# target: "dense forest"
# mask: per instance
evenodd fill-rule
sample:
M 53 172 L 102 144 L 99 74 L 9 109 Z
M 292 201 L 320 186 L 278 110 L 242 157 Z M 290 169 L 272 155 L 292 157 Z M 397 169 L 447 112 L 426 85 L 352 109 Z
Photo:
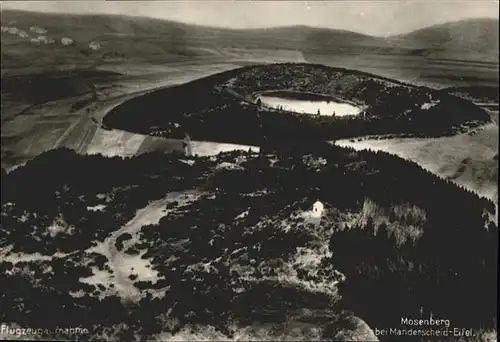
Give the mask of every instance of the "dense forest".
M 449 87 L 442 90 L 446 92 L 475 102 L 490 103 L 494 103 L 498 105 L 499 101 L 499 88 L 490 86 L 467 86 L 465 87 Z
M 266 139 L 290 141 L 331 140 L 379 134 L 402 134 L 423 137 L 452 135 L 490 120 L 489 114 L 469 101 L 452 95 L 447 92 L 407 84 L 357 71 L 306 64 L 274 64 L 270 65 L 245 67 L 217 74 L 181 85 L 163 89 L 134 98 L 113 109 L 103 120 L 104 126 L 138 133 L 177 138 L 187 131 L 193 139 L 259 145 Z M 253 103 L 252 97 L 257 93 L 272 90 L 282 90 L 311 93 L 329 96 L 361 106 L 365 114 L 341 117 L 331 116 L 315 116 L 262 107 Z
M 416 317 L 421 314 L 447 318 L 457 327 L 490 328 L 495 325 L 496 281 L 498 228 L 492 217 L 496 211 L 493 203 L 421 169 L 418 165 L 381 152 L 356 151 L 318 142 L 293 147 L 270 143 L 265 153 L 231 151 L 214 157 L 187 157 L 175 154 L 151 153 L 127 159 L 81 156 L 70 150 L 62 149 L 47 152 L 9 173 L 2 172 L 0 247 L 8 258 L 39 252 L 42 258 L 14 263 L 6 259 L 0 262 L 2 287 L 0 320 L 31 327 L 85 326 L 99 334 L 121 331 L 119 337 L 150 336 L 162 331 L 175 332 L 187 324 L 211 325 L 227 334 L 231 334 L 230 324 L 282 322 L 301 307 L 316 312 L 331 312 L 322 321 L 330 332 L 339 330 L 336 321 L 347 312 L 353 312 L 373 327 L 396 326 L 401 316 Z M 172 193 L 192 194 L 197 199 L 189 202 L 182 197 L 165 205 L 170 214 L 140 229 L 140 240 L 130 246 L 131 235 L 123 234 L 116 242 L 117 250 L 151 259 L 152 268 L 159 273 L 158 282 L 135 280 L 134 285 L 144 296 L 138 301 L 124 301 L 103 284 L 82 283 L 81 279 L 92 275 L 92 267 L 111 272 L 111 260 L 91 248 L 131 220 L 140 210 Z M 333 255 L 321 252 L 315 264 L 301 264 L 296 257 L 299 250 L 320 251 L 322 245 L 328 246 Z M 327 208 L 320 221 L 311 222 L 303 215 L 319 198 Z M 322 290 L 310 291 L 304 283 Z M 104 210 L 91 209 L 104 203 Z M 84 291 L 77 298 L 70 293 Z M 333 284 L 340 280 L 338 292 Z

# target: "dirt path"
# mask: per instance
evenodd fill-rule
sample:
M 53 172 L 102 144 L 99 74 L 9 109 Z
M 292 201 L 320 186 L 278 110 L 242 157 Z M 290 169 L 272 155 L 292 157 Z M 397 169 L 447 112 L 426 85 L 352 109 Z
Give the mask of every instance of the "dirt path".
M 152 225 L 157 225 L 161 219 L 170 213 L 195 201 L 203 194 L 198 191 L 192 190 L 187 191 L 167 193 L 164 198 L 151 202 L 144 208 L 137 210 L 136 214 L 130 221 L 120 228 L 115 231 L 103 241 L 85 251 L 89 253 L 95 252 L 105 256 L 107 259 L 111 272 L 94 270 L 94 276 L 82 279 L 82 282 L 98 285 L 99 284 L 105 286 L 107 292 L 117 293 L 123 299 L 139 300 L 146 293 L 134 287 L 134 282 L 139 281 L 150 281 L 155 284 L 158 280 L 158 273 L 152 269 L 150 260 L 144 259 L 142 257 L 146 251 L 144 250 L 137 255 L 131 255 L 124 252 L 130 247 L 140 242 L 140 231 L 142 227 Z M 119 251 L 116 246 L 117 240 L 122 234 L 130 234 L 131 238 L 123 242 L 123 247 Z M 168 203 L 178 202 L 175 208 L 166 209 Z M 156 293 L 164 291 L 162 289 L 156 290 L 151 289 L 147 291 Z M 134 280 L 130 279 L 131 274 L 136 278 Z M 115 290 L 111 290 L 111 284 L 113 284 Z M 106 293 L 101 293 L 101 297 L 106 296 Z

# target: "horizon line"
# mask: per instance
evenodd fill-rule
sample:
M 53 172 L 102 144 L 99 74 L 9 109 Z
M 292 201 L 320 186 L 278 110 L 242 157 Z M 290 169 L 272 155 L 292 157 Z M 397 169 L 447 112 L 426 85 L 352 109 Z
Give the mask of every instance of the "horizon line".
M 346 29 L 326 27 L 320 25 L 316 26 L 301 24 L 273 26 L 266 26 L 250 28 L 238 28 L 226 26 L 205 25 L 170 19 L 141 15 L 110 13 L 106 13 L 102 12 L 98 13 L 81 13 L 49 11 L 43 11 L 19 9 L 5 9 L 0 6 L 0 12 L 19 12 L 32 13 L 44 15 L 75 16 L 96 16 L 113 17 L 138 18 L 162 22 L 168 22 L 177 24 L 202 28 L 235 31 L 258 31 L 270 29 L 277 29 L 296 28 L 300 27 L 312 29 L 335 31 L 342 31 L 375 38 L 390 38 L 413 33 L 421 30 L 443 25 L 470 21 L 493 20 L 499 21 L 499 18 L 494 16 L 474 17 L 458 19 L 457 20 L 445 21 L 439 23 L 423 26 L 419 28 L 395 34 L 387 35 L 383 36 L 370 34 Z M 4 1 L 0 1 L 1 5 Z

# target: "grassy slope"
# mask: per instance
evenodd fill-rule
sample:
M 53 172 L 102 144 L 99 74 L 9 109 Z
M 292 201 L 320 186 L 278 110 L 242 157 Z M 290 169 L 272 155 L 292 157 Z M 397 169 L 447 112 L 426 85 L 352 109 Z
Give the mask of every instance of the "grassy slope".
M 406 34 L 390 37 L 385 40 L 390 46 L 376 49 L 365 49 L 361 55 L 353 53 L 341 53 L 335 56 L 325 53 L 305 53 L 306 59 L 311 62 L 356 69 L 422 84 L 427 84 L 437 87 L 461 85 L 466 86 L 475 85 L 498 86 L 498 43 L 499 39 L 497 19 L 471 19 L 429 27 Z
M 339 55 L 362 53 L 366 54 L 408 57 L 421 56 L 437 53 L 452 59 L 486 61 L 498 61 L 498 30 L 493 30 L 496 20 L 477 20 L 465 21 L 428 28 L 405 35 L 387 38 L 374 37 L 348 31 L 315 28 L 300 26 L 266 29 L 244 30 L 235 30 L 201 27 L 174 22 L 148 18 L 98 15 L 68 15 L 11 11 L 2 11 L 2 26 L 16 20 L 18 28 L 27 30 L 31 25 L 38 25 L 47 29 L 49 37 L 59 38 L 65 35 L 75 39 L 78 48 L 86 48 L 89 41 L 95 40 L 101 43 L 102 50 L 108 53 L 108 60 L 112 57 L 125 58 L 129 61 L 156 62 L 175 59 L 217 56 L 227 54 L 233 49 L 274 49 L 297 50 L 312 56 L 317 53 Z M 15 42 L 10 39 L 4 39 L 1 46 L 10 48 L 2 52 L 4 63 L 21 64 L 25 62 L 18 59 L 27 53 Z M 76 49 L 73 58 L 78 59 Z M 129 48 L 134 44 L 134 49 Z
M 105 62 L 126 63 L 171 61 L 189 57 L 212 55 L 204 51 L 190 52 L 186 45 L 187 33 L 183 25 L 149 19 L 100 16 L 60 15 L 12 11 L 3 11 L 2 16 L 2 25 L 14 21 L 16 27 L 26 30 L 33 25 L 39 25 L 48 30 L 47 36 L 58 40 L 62 37 L 69 37 L 75 40 L 75 46 L 62 46 L 58 43 L 45 46 L 33 46 L 24 39 L 3 34 L 2 45 L 2 68 L 6 69 L 33 66 L 53 68 L 57 66 L 75 65 L 79 66 Z M 92 53 L 88 48 L 88 43 L 94 40 L 101 44 L 101 51 Z
M 470 59 L 485 62 L 494 62 L 498 63 L 499 53 L 499 38 L 498 19 L 488 19 L 471 19 L 437 25 L 425 28 L 401 35 L 390 37 L 388 40 L 400 45 L 413 44 L 413 49 L 418 49 L 420 53 L 428 58 L 466 60 Z
M 158 70 L 149 75 L 141 76 L 118 75 L 108 72 L 66 72 L 37 74 L 36 76 L 21 76 L 2 81 L 2 89 L 9 87 L 15 91 L 2 95 L 2 167 L 8 168 L 18 165 L 44 151 L 61 146 L 72 148 L 82 153 L 99 151 L 107 155 L 115 155 L 119 146 L 128 150 L 129 142 L 126 136 L 133 136 L 125 132 L 111 132 L 99 129 L 98 122 L 91 120 L 91 117 L 101 117 L 114 106 L 149 89 L 190 81 L 207 75 L 236 67 L 230 64 L 217 64 L 200 66 L 187 64 L 179 67 Z M 81 95 L 71 94 L 71 90 L 77 90 Z M 65 98 L 53 99 L 58 96 Z M 57 88 L 61 92 L 54 92 Z
M 492 123 L 474 132 L 449 137 L 425 139 L 404 139 L 374 140 L 370 139 L 358 141 L 338 141 L 338 145 L 352 147 L 358 149 L 370 149 L 376 151 L 382 151 L 395 154 L 405 159 L 414 161 L 426 169 L 444 178 L 450 179 L 456 183 L 492 200 L 497 201 L 498 177 L 498 161 L 493 158 L 498 158 L 498 125 Z
M 42 26 L 48 30 L 47 36 L 57 38 L 68 36 L 76 41 L 76 49 L 58 49 L 60 61 L 69 63 L 84 59 L 79 50 L 88 50 L 87 45 L 89 41 L 94 40 L 100 42 L 103 54 L 95 53 L 90 57 L 110 61 L 114 58 L 122 62 L 141 62 L 156 63 L 180 59 L 226 55 L 231 55 L 233 49 L 264 49 L 309 50 L 319 49 L 328 50 L 346 46 L 374 46 L 385 43 L 380 39 L 351 32 L 300 27 L 282 28 L 266 30 L 234 30 L 200 27 L 173 22 L 148 18 L 98 15 L 67 15 L 10 11 L 2 11 L 2 26 L 14 21 L 18 22 L 14 26 L 26 30 L 32 25 Z M 42 59 L 54 50 L 54 45 L 49 48 L 28 46 L 22 43 L 22 38 L 13 38 L 3 33 L 2 46 L 2 53 L 4 68 L 10 66 L 29 65 L 28 60 L 19 60 L 20 57 L 28 58 L 27 49 L 35 49 L 41 54 L 34 60 L 48 64 L 52 61 Z

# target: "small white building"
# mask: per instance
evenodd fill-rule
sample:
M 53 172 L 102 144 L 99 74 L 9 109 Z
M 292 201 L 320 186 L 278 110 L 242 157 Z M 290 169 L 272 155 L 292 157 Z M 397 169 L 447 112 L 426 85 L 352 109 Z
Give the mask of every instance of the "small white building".
M 28 38 L 29 38 L 29 34 L 25 31 L 24 30 L 21 30 L 18 32 L 18 36 L 25 39 Z
M 318 201 L 316 201 L 313 205 L 312 214 L 310 214 L 314 217 L 321 217 L 323 213 L 324 209 L 324 206 L 322 202 Z
M 72 38 L 66 37 L 62 37 L 61 40 L 61 44 L 67 46 L 72 45 L 74 42 Z
M 30 41 L 31 44 L 38 45 L 40 44 L 40 41 L 36 38 L 31 38 Z
M 89 46 L 90 49 L 96 51 L 100 50 L 101 47 L 99 43 L 94 41 L 91 41 L 88 46 Z
M 9 27 L 5 26 L 1 26 L 0 28 L 1 32 L 8 32 L 9 31 Z
M 15 35 L 17 35 L 19 33 L 19 29 L 15 27 L 9 27 L 8 30 L 9 33 Z
M 48 44 L 48 40 L 47 36 L 38 36 L 37 38 L 40 43 L 43 44 Z
M 29 28 L 29 31 L 40 35 L 46 34 L 48 32 L 45 28 L 34 25 Z

